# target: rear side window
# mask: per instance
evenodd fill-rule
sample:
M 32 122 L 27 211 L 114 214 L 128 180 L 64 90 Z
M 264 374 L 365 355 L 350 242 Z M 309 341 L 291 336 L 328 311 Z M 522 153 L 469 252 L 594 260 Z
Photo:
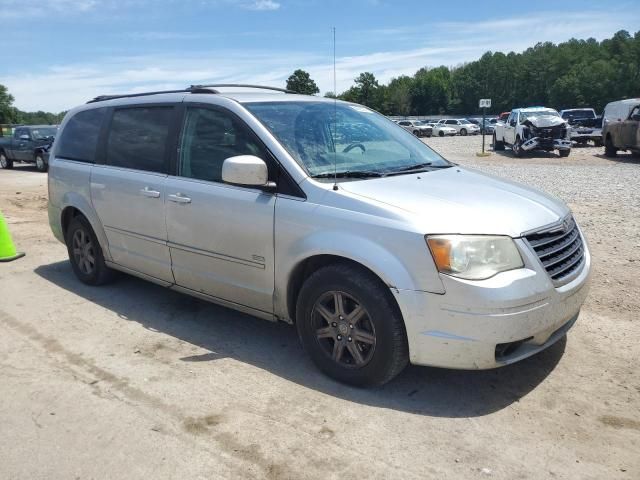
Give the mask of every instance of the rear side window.
M 74 115 L 67 123 L 60 137 L 56 141 L 56 156 L 62 158 L 84 162 L 95 163 L 96 149 L 100 132 L 106 109 L 102 108 L 88 110 L 82 111 Z
M 166 155 L 169 132 L 173 114 L 173 107 L 135 107 L 115 110 L 112 118 L 107 145 L 107 164 L 109 165 L 139 170 L 157 172 L 166 172 Z

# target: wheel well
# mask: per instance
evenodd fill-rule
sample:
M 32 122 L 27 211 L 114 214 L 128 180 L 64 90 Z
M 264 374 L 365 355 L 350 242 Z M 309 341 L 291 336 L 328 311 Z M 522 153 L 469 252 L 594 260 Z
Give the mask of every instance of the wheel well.
M 351 265 L 367 272 L 379 280 L 384 287 L 390 288 L 375 272 L 360 263 L 345 257 L 333 255 L 318 255 L 308 258 L 299 263 L 293 270 L 289 278 L 287 290 L 287 312 L 290 319 L 295 322 L 296 303 L 301 289 L 307 278 L 308 278 L 319 269 L 332 264 L 344 264 Z M 392 294 L 393 301 L 399 312 L 400 311 L 395 298 Z
M 67 229 L 70 224 L 72 219 L 78 216 L 84 216 L 81 211 L 74 207 L 67 207 L 63 210 L 61 218 L 62 230 L 65 239 L 66 237 Z

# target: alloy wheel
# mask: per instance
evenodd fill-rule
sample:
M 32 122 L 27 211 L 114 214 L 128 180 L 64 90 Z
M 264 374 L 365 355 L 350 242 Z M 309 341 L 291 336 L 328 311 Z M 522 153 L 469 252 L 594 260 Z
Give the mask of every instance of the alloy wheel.
M 4 154 L 0 154 L 0 167 L 4 168 L 3 169 L 7 168 L 8 163 L 7 158 Z
M 36 161 L 36 166 L 39 171 L 43 171 L 45 167 L 45 165 L 43 157 L 41 155 L 37 155 L 35 159 Z
M 90 275 L 95 271 L 96 257 L 94 247 L 90 235 L 83 229 L 77 229 L 73 236 L 72 245 L 73 253 L 76 264 L 82 273 L 86 275 Z
M 342 367 L 351 368 L 362 368 L 370 362 L 375 350 L 376 340 L 375 328 L 368 312 L 355 298 L 345 292 L 335 291 L 329 291 L 322 295 L 316 302 L 312 311 L 312 325 L 318 342 L 325 354 Z

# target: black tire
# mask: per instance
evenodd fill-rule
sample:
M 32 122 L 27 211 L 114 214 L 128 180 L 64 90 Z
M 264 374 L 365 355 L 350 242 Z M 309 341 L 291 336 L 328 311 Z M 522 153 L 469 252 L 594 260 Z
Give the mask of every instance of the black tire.
M 612 138 L 608 136 L 606 139 L 605 144 L 605 156 L 610 157 L 616 157 L 617 153 L 617 149 L 614 145 L 611 139 Z
M 559 153 L 560 157 L 568 157 L 570 154 L 571 150 L 570 149 L 567 149 L 563 150 L 559 150 Z
M 463 136 L 467 136 L 467 130 L 464 128 L 463 127 L 460 131 L 460 135 Z
M 517 136 L 513 145 L 512 146 L 512 150 L 515 156 L 516 155 L 518 158 L 522 158 L 524 154 L 524 151 L 521 146 L 522 142 L 519 136 Z
M 115 271 L 106 266 L 102 250 L 95 234 L 91 226 L 86 218 L 80 215 L 72 219 L 66 233 L 66 242 L 69 258 L 74 272 L 79 280 L 88 285 L 96 286 L 108 283 L 115 278 Z M 88 243 L 80 243 L 80 237 L 86 238 Z M 74 252 L 77 249 L 83 253 Z M 91 261 L 88 256 L 94 259 Z
M 496 135 L 494 132 L 493 137 L 493 147 L 494 151 L 503 151 L 505 150 L 505 146 L 503 141 L 497 141 Z
M 445 135 L 443 131 L 439 131 L 438 135 L 441 137 L 444 137 Z
M 0 152 L 0 168 L 5 169 L 12 169 L 13 167 L 13 160 L 11 160 L 7 158 L 5 153 L 4 152 Z
M 301 342 L 317 367 L 327 375 L 341 382 L 356 386 L 372 386 L 384 384 L 400 373 L 408 363 L 408 345 L 403 320 L 390 291 L 378 278 L 366 270 L 345 264 L 333 264 L 322 268 L 310 276 L 305 282 L 298 297 L 296 308 L 296 325 Z M 365 312 L 351 324 L 349 316 L 358 309 L 349 310 L 348 306 L 359 305 Z M 344 317 L 340 316 L 334 294 L 339 294 L 343 308 Z M 322 303 L 326 297 L 334 307 L 333 311 Z M 364 338 L 364 334 L 368 337 L 366 341 L 360 342 L 355 337 Z M 332 357 L 339 348 L 340 352 L 337 360 Z M 366 361 L 359 366 L 357 356 Z M 356 355 L 352 354 L 353 349 L 357 349 Z M 325 315 L 332 317 L 331 323 Z M 326 313 L 320 314 L 320 309 Z
M 48 163 L 45 161 L 44 156 L 42 153 L 36 153 L 35 157 L 35 161 L 36 167 L 39 172 L 47 172 L 48 168 Z
M 412 133 L 417 137 L 421 136 L 420 135 L 420 132 L 418 130 L 414 130 Z

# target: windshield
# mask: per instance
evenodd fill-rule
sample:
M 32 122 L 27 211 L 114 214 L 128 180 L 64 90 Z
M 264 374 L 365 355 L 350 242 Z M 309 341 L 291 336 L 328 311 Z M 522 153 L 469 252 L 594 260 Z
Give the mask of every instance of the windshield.
M 34 140 L 38 140 L 47 138 L 51 138 L 55 137 L 57 131 L 57 127 L 45 127 L 43 128 L 31 129 L 32 137 Z
M 521 118 L 520 119 L 521 123 L 523 120 L 533 117 L 559 117 L 558 111 L 550 110 L 534 110 L 532 111 L 520 111 Z
M 590 109 L 585 109 L 581 110 L 578 110 L 563 112 L 562 118 L 572 120 L 579 118 L 596 118 L 595 112 Z
M 311 176 L 327 176 L 334 172 L 334 162 L 336 173 L 355 172 L 385 174 L 418 166 L 449 167 L 449 163 L 414 136 L 383 116 L 363 106 L 342 103 L 306 102 L 280 102 L 250 103 L 244 104 L 272 133 L 288 151 L 296 161 L 308 171 Z

